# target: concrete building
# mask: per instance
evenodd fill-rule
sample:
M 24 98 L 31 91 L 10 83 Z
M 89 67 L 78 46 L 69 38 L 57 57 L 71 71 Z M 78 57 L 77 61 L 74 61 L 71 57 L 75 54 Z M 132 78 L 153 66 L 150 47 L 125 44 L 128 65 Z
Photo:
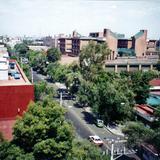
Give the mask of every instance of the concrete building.
M 73 37 L 72 40 L 72 47 L 71 52 L 67 55 L 74 56 L 79 56 L 80 53 L 83 48 L 84 47 L 90 43 L 88 42 L 92 42 L 90 41 L 97 43 L 104 43 L 104 40 L 99 38 L 87 37 L 82 37 L 84 36 L 80 37 Z
M 4 76 L 4 74 L 1 74 L 2 71 L 0 70 L 0 77 L 1 77 L 0 82 L 0 133 L 1 131 L 6 139 L 11 139 L 12 137 L 12 128 L 16 118 L 17 115 L 22 116 L 23 114 L 27 109 L 28 104 L 32 101 L 34 100 L 34 88 L 33 84 L 31 84 L 18 64 L 15 60 L 9 60 L 9 62 L 6 68 L 8 69 L 8 73 L 7 71 Z
M 64 38 L 59 38 L 59 46 L 60 50 L 62 53 L 63 54 L 70 54 L 72 51 L 72 38 L 70 37 L 62 37 Z
M 157 40 L 150 40 L 146 42 L 148 43 L 147 44 L 146 55 L 145 53 L 146 57 L 153 58 L 159 58 L 160 52 L 160 42 Z
M 117 59 L 113 60 L 106 60 L 106 64 L 105 64 L 107 72 L 108 71 L 113 71 L 117 72 L 126 71 L 136 71 L 140 70 L 145 71 L 156 69 L 157 65 L 158 59 L 154 59 L 142 58 L 126 58 L 118 57 Z
M 107 58 L 107 59 L 112 60 L 116 58 L 117 56 L 117 50 L 118 38 L 120 34 L 115 33 L 113 32 L 109 29 L 104 29 L 103 32 L 93 32 L 88 35 L 95 38 L 102 38 L 104 42 L 106 42 L 108 46 L 111 51 L 111 53 Z

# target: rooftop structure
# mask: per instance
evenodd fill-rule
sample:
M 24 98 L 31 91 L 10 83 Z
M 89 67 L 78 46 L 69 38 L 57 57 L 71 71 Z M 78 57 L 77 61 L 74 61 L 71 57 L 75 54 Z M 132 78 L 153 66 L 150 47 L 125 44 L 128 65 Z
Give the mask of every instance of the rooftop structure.
M 147 122 L 151 122 L 155 121 L 156 117 L 155 119 L 154 112 L 154 108 L 146 104 L 140 104 L 142 105 L 136 104 L 138 105 L 135 105 L 134 109 L 136 114 L 147 121 Z

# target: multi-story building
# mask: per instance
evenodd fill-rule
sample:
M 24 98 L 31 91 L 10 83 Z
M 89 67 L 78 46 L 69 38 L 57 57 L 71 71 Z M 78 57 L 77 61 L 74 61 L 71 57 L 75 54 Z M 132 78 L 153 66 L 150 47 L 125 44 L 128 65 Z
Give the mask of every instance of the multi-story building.
M 13 125 L 15 122 L 16 116 L 22 116 L 23 112 L 25 112 L 29 103 L 34 100 L 34 89 L 33 84 L 31 84 L 18 64 L 15 60 L 8 60 L 4 57 L 3 60 L 4 64 L 0 63 L 0 130 L 6 139 L 11 139 L 12 137 L 12 129 Z
M 147 40 L 147 44 L 146 55 L 145 53 L 146 57 L 158 58 L 160 54 L 160 48 L 159 50 L 160 42 L 157 40 L 149 40 L 148 42 Z
M 89 34 L 89 36 L 97 38 L 102 38 L 104 42 L 106 42 L 108 46 L 111 51 L 111 53 L 108 57 L 107 55 L 107 59 L 115 59 L 117 56 L 117 52 L 118 36 L 121 35 L 113 32 L 109 29 L 104 29 L 103 32 L 93 32 Z
M 88 42 L 92 42 L 90 41 L 97 43 L 102 43 L 105 41 L 103 39 L 90 37 L 85 37 L 81 36 L 83 37 L 73 37 L 72 40 L 72 49 L 70 53 L 68 54 L 71 56 L 78 56 L 81 51 L 83 48 L 84 47 L 90 43 Z
M 72 50 L 72 38 L 70 37 L 66 37 L 62 38 L 59 38 L 59 46 L 60 50 L 62 53 L 63 54 L 70 54 Z
M 111 51 L 111 54 L 107 56 L 107 60 L 113 60 L 117 58 L 118 57 L 128 57 L 133 56 L 137 58 L 141 58 L 148 57 L 152 55 L 156 56 L 160 54 L 160 42 L 156 40 L 149 40 L 147 43 L 147 30 L 141 30 L 133 36 L 130 38 L 125 38 L 125 34 L 120 34 L 113 32 L 109 29 L 104 29 L 103 32 L 91 32 L 88 37 L 84 37 L 74 31 L 73 36 L 62 38 L 59 39 L 60 43 L 59 42 L 60 49 L 63 54 L 68 54 L 74 56 L 78 56 L 81 50 L 84 46 L 88 44 L 89 41 L 102 42 L 106 42 L 108 46 Z

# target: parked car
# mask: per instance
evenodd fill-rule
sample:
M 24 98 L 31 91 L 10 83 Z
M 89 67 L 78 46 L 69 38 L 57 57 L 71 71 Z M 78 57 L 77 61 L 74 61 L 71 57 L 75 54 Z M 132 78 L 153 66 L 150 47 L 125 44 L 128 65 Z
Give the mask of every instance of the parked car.
M 103 142 L 99 136 L 95 135 L 91 136 L 89 136 L 89 141 L 94 143 L 94 144 L 98 146 L 102 146 L 103 144 Z
M 100 119 L 96 119 L 96 123 L 97 127 L 103 128 L 104 124 L 104 121 Z
M 9 63 L 10 69 L 15 69 L 15 62 L 11 62 Z
M 14 75 L 15 80 L 16 79 L 20 79 L 20 75 L 19 72 L 16 72 Z

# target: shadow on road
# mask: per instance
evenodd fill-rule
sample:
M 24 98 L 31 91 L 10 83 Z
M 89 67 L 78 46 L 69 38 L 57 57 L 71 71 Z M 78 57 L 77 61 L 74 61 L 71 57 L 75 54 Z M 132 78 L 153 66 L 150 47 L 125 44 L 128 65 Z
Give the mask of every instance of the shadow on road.
M 95 119 L 93 115 L 92 114 L 85 111 L 80 112 L 85 116 L 83 117 L 85 121 L 89 124 L 95 124 Z

